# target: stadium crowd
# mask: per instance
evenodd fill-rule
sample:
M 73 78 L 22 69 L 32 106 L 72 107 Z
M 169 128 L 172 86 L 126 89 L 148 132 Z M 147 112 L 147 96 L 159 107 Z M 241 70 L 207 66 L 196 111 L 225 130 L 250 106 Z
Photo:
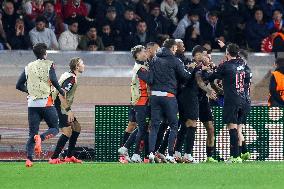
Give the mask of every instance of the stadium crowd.
M 128 51 L 132 47 L 139 44 L 144 45 L 151 41 L 161 44 L 166 39 L 171 37 L 184 40 L 186 51 L 191 51 L 194 46 L 199 44 L 213 49 L 220 50 L 216 40 L 236 43 L 241 47 L 256 52 L 284 51 L 284 25 L 283 14 L 284 0 L 278 0 L 5 0 L 1 0 L 2 6 L 0 17 L 0 49 L 30 49 L 35 44 L 41 42 L 45 43 L 49 49 L 59 50 L 120 51 Z

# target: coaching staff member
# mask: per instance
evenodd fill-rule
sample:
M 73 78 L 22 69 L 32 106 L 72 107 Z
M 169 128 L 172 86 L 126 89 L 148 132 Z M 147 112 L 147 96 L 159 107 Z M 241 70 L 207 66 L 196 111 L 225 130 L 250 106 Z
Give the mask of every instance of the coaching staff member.
M 150 71 L 153 75 L 153 82 L 151 88 L 152 92 L 150 97 L 151 113 L 151 126 L 149 138 L 149 151 L 150 153 L 149 158 L 150 162 L 154 162 L 154 153 L 155 145 L 160 124 L 161 120 L 161 115 L 164 114 L 169 123 L 170 129 L 170 134 L 168 144 L 168 153 L 167 160 L 172 163 L 175 163 L 175 160 L 173 156 L 174 150 L 174 145 L 176 137 L 178 126 L 178 107 L 176 97 L 178 79 L 187 79 L 191 78 L 191 73 L 185 69 L 183 64 L 175 55 L 177 49 L 177 45 L 175 39 L 167 39 L 159 50 L 156 55 L 153 59 L 151 64 Z

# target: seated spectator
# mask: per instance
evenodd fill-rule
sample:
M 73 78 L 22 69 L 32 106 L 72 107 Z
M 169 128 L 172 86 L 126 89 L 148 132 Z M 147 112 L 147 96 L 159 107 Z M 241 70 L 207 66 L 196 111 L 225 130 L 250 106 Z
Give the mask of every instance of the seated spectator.
M 151 6 L 151 18 L 149 24 L 149 31 L 157 37 L 158 38 L 163 40 L 161 41 L 163 41 L 171 36 L 168 35 L 169 31 L 169 28 L 170 24 L 169 20 L 162 15 L 160 10 L 160 6 L 158 4 L 154 4 L 156 5 Z
M 59 43 L 59 49 L 62 50 L 76 50 L 79 43 L 79 35 L 77 34 L 78 30 L 78 21 L 76 19 L 70 18 L 71 19 L 67 20 L 68 26 L 68 30 L 67 30 L 61 34 L 58 41 Z
M 245 0 L 245 21 L 248 22 L 252 20 L 254 20 L 254 16 L 256 8 L 258 8 L 258 7 L 255 0 Z
M 97 30 L 95 26 L 96 25 L 91 25 L 89 29 L 89 30 L 85 36 L 81 37 L 79 44 L 77 49 L 80 50 L 88 50 L 88 44 L 90 41 L 94 41 L 97 47 L 97 50 L 102 51 L 104 50 L 104 45 L 101 38 L 98 36 L 97 35 Z
M 16 50 L 26 50 L 30 49 L 31 45 L 30 40 L 28 33 L 28 32 L 25 28 L 24 21 L 22 17 L 21 17 L 17 19 L 14 28 L 15 26 L 15 28 L 11 34 L 9 35 L 8 40 L 9 44 L 11 45 L 11 49 Z
M 222 13 L 222 20 L 225 26 L 225 29 L 228 33 L 228 41 L 235 43 L 242 47 L 246 47 L 246 42 L 244 34 L 245 24 L 245 9 L 244 5 L 240 3 L 240 0 L 231 0 L 225 4 L 224 9 Z
M 131 43 L 129 47 L 129 49 L 134 46 L 139 45 L 144 45 L 144 46 L 149 42 L 155 42 L 156 40 L 155 36 L 148 31 L 147 29 L 147 25 L 145 21 L 139 21 L 137 24 L 136 28 L 136 32 L 137 33 L 133 34 Z
M 40 16 L 35 19 L 36 25 L 29 33 L 30 38 L 32 45 L 34 45 L 38 43 L 44 43 L 47 45 L 48 49 L 53 49 L 57 50 L 59 46 L 54 32 L 51 29 L 47 28 L 46 27 L 47 20 L 46 19 L 44 16 Z
M 283 32 L 284 28 L 284 22 L 283 15 L 281 11 L 282 10 L 277 9 L 276 8 L 273 12 L 272 22 L 271 20 L 267 25 L 268 28 L 271 34 L 272 33 L 277 32 L 282 30 Z
M 273 34 L 272 35 L 272 51 L 275 52 L 284 52 L 284 31 L 281 31 L 277 32 Z
M 0 50 L 8 49 L 11 50 L 11 46 L 8 44 L 6 35 L 4 30 L 3 27 L 1 19 L 0 20 Z
M 24 13 L 25 13 L 29 20 L 33 23 L 35 23 L 35 19 L 39 16 L 43 14 L 44 11 L 43 0 L 31 0 L 30 2 L 30 0 L 26 2 L 23 6 Z
M 200 35 L 200 33 L 196 27 L 196 25 L 191 25 L 186 28 L 184 40 L 183 40 L 185 45 L 186 51 L 192 51 L 193 47 L 197 45 L 200 45 L 202 43 L 202 39 Z
M 12 1 L 4 1 L 3 3 L 3 7 L 2 20 L 3 28 L 7 36 L 9 37 L 9 33 L 10 34 L 15 32 L 15 25 L 16 21 L 19 16 L 16 12 L 15 8 L 14 10 L 14 5 Z
M 150 5 L 151 1 L 149 0 L 140 0 L 136 7 L 136 13 L 140 18 L 141 19 L 145 21 L 147 25 L 148 23 L 149 25 L 150 18 L 151 20 L 150 15 Z
M 122 6 L 123 8 L 124 13 L 126 11 L 124 10 L 130 9 L 135 10 L 136 8 L 136 3 L 132 0 L 118 0 Z
M 116 37 L 120 37 L 121 32 L 122 28 L 122 24 L 121 20 L 117 17 L 117 13 L 115 7 L 109 7 L 106 14 L 105 18 L 102 24 L 108 23 L 111 28 L 112 32 L 115 36 Z
M 52 29 L 58 37 L 64 30 L 65 30 L 63 20 L 64 19 L 60 16 L 61 15 L 56 13 L 54 8 L 54 4 L 53 2 L 49 0 L 44 2 L 44 11 L 43 15 L 47 20 L 49 24 L 48 28 Z
M 98 51 L 98 47 L 96 41 L 92 40 L 91 40 L 87 43 L 87 50 L 90 51 Z
M 85 4 L 84 4 L 82 0 L 68 0 L 67 4 L 65 5 L 64 6 L 63 12 L 64 18 L 65 19 L 70 17 L 74 17 L 81 16 L 86 17 L 88 12 L 87 13 L 87 8 Z
M 254 16 L 254 19 L 251 21 L 246 25 L 246 37 L 248 42 L 249 48 L 250 48 L 254 51 L 259 52 L 261 47 L 261 43 L 263 39 L 267 37 L 269 35 L 269 31 L 267 26 L 264 20 L 263 13 L 262 9 L 256 9 Z
M 123 7 L 120 3 L 115 0 L 101 0 L 97 7 L 96 13 L 97 13 L 95 17 L 99 21 L 104 19 L 106 14 L 109 7 L 115 7 L 116 11 L 118 17 L 121 18 L 123 14 Z
M 261 7 L 263 10 L 264 14 L 264 18 L 267 20 L 268 20 L 273 16 L 273 12 L 275 12 L 272 10 L 278 9 L 281 13 L 283 10 L 283 6 L 276 0 L 264 0 L 262 1 L 261 2 Z
M 115 38 L 115 37 L 112 32 L 111 28 L 109 24 L 104 24 L 102 27 L 102 40 L 105 47 L 105 50 L 108 51 L 114 51 L 116 49 Z
M 161 12 L 169 19 L 171 20 L 174 25 L 177 25 L 178 21 L 177 17 L 178 9 L 177 3 L 173 0 L 163 0 L 163 2 L 161 4 L 160 9 L 161 7 Z
M 178 16 L 179 19 L 182 19 L 188 12 L 193 11 L 197 12 L 198 16 L 199 14 L 200 19 L 205 18 L 206 9 L 205 7 L 200 0 L 185 0 L 181 2 L 178 8 L 179 11 Z
M 195 25 L 194 27 L 196 28 L 198 33 L 200 32 L 199 27 L 200 23 L 199 22 L 199 16 L 197 11 L 189 11 L 184 17 L 178 24 L 176 29 L 173 34 L 173 37 L 177 39 L 184 39 L 185 33 L 186 28 L 190 25 Z
M 126 9 L 126 11 L 124 13 L 124 18 L 122 20 L 122 29 L 121 33 L 123 41 L 130 41 L 132 36 L 136 31 L 136 21 L 134 15 L 135 14 L 133 10 L 131 9 Z M 121 50 L 128 50 L 128 47 L 122 45 Z
M 217 12 L 213 11 L 210 11 L 208 15 L 206 20 L 200 23 L 200 35 L 201 35 L 203 40 L 205 41 L 209 41 L 211 44 L 213 49 L 219 49 L 218 40 L 225 42 L 224 31 L 224 27 L 221 21 L 219 20 Z

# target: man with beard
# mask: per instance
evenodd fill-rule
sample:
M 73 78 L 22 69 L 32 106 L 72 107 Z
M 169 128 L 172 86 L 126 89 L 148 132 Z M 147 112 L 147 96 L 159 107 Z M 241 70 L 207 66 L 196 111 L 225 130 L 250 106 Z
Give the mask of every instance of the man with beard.
M 78 28 L 78 21 L 77 21 L 74 19 L 69 19 L 68 24 L 68 30 L 67 30 L 61 34 L 58 41 L 59 41 L 59 49 L 62 50 L 76 50 L 79 42 L 79 35 L 77 34 Z
M 46 27 L 46 23 L 47 21 L 45 17 L 44 16 L 40 16 L 36 18 L 36 25 L 29 33 L 32 44 L 33 45 L 37 44 L 38 43 L 44 43 L 46 44 L 48 49 L 52 49 L 57 50 L 59 46 L 54 32 L 51 29 L 47 28 Z

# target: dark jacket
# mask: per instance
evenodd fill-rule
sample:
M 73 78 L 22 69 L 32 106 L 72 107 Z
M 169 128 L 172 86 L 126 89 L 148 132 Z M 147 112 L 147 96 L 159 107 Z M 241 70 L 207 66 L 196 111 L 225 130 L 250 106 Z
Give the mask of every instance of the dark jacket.
M 246 36 L 248 43 L 249 47 L 253 49 L 255 51 L 260 51 L 261 41 L 266 37 L 269 35 L 269 31 L 267 26 L 265 23 L 261 24 L 256 22 L 258 21 L 254 20 L 250 22 L 246 25 Z
M 213 48 L 218 48 L 219 46 L 216 41 L 216 38 L 223 37 L 224 37 L 224 26 L 219 19 L 215 27 L 215 31 L 213 31 L 213 26 L 211 25 L 206 21 L 201 22 L 200 27 L 200 35 L 201 35 L 203 40 L 205 41 L 209 41 L 212 44 Z
M 284 107 L 284 102 L 281 98 L 279 93 L 276 90 L 277 84 L 274 76 L 272 74 L 270 81 L 269 89 L 270 93 L 270 97 L 269 100 L 270 106 L 273 106 Z M 283 75 L 284 73 L 284 67 L 279 67 L 281 68 L 278 68 L 274 71 L 278 71 L 282 73 Z
M 177 91 L 178 83 L 178 78 L 189 79 L 191 78 L 191 73 L 187 71 L 186 70 L 183 64 L 179 59 L 175 57 L 171 51 L 168 48 L 162 47 L 157 53 L 155 57 L 154 57 L 151 65 L 150 70 L 153 74 L 153 82 L 151 88 L 152 91 L 157 91 L 168 92 L 176 95 Z

